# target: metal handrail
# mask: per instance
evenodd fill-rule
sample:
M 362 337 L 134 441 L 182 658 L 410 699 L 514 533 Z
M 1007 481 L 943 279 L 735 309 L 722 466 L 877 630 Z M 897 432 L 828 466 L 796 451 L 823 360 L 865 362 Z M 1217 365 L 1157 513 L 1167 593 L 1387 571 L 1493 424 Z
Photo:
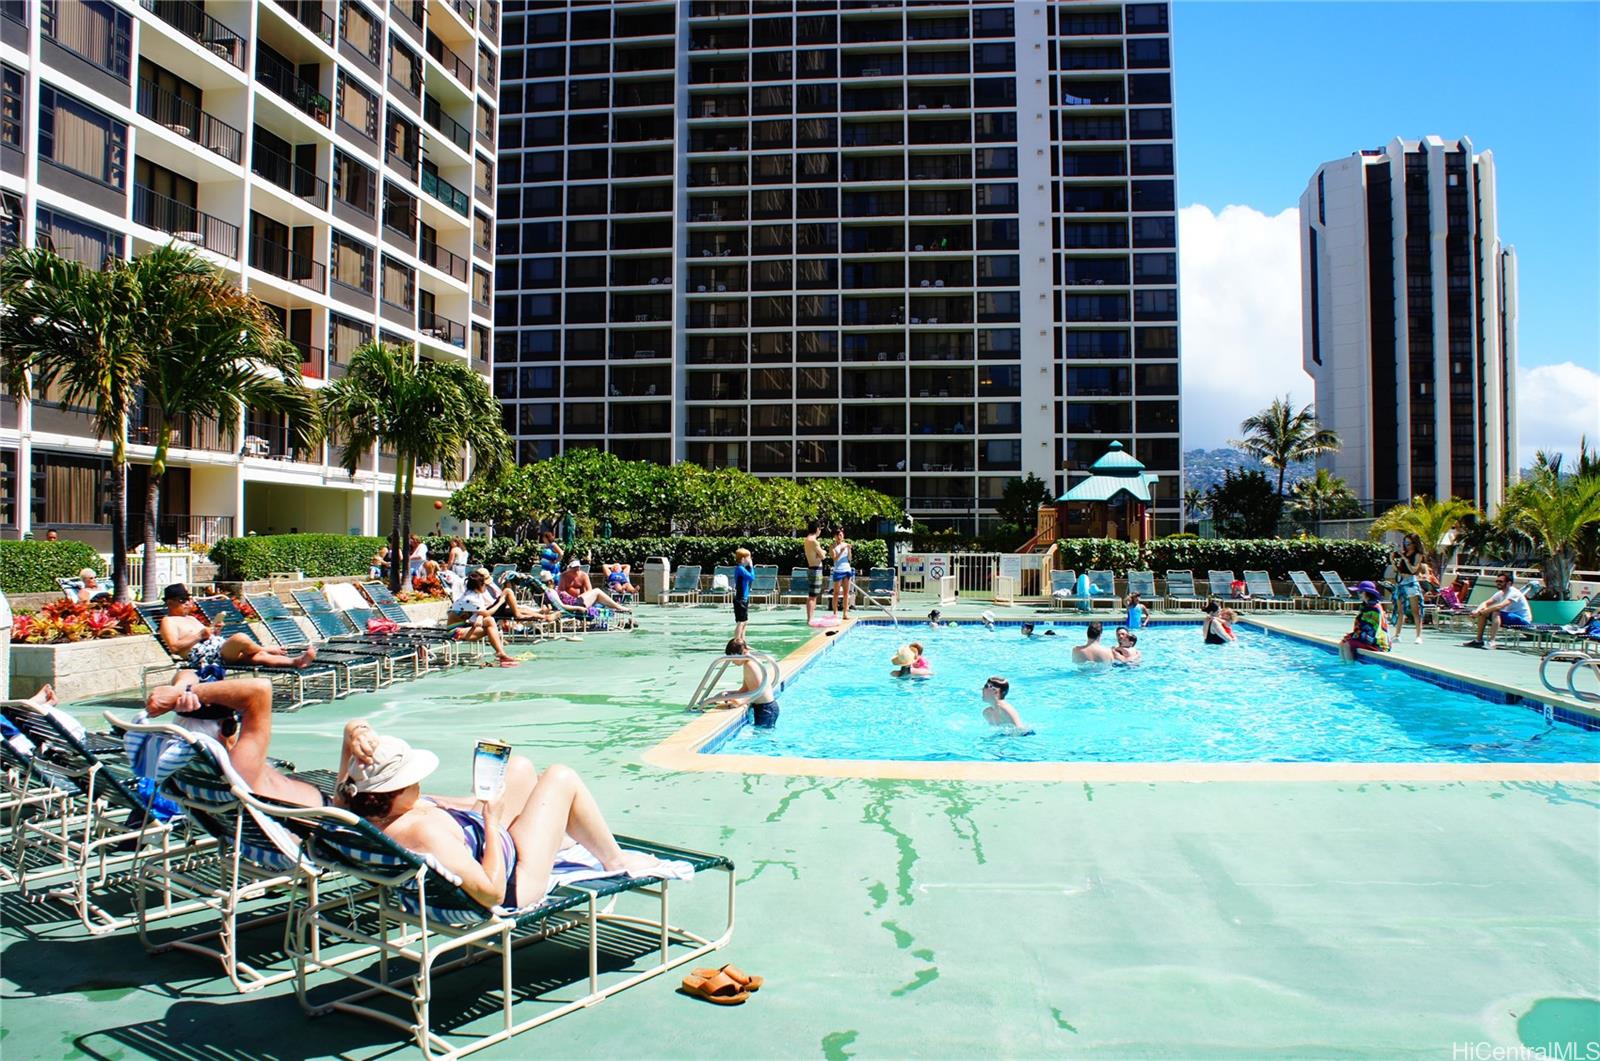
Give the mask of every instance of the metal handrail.
M 245 38 L 208 14 L 192 0 L 140 0 L 141 5 L 169 25 L 241 70 L 245 67 Z
M 303 255 L 271 240 L 253 234 L 250 243 L 249 265 L 282 279 L 290 280 L 320 291 L 324 289 L 325 266 L 308 255 Z
M 430 31 L 426 35 L 425 51 L 459 82 L 469 90 L 472 86 L 472 68 L 434 33 Z
M 279 187 L 322 208 L 327 208 L 327 182 L 311 170 L 298 165 L 288 156 L 264 146 L 258 140 L 252 151 L 252 172 Z
M 1565 649 L 1549 653 L 1541 659 L 1539 674 L 1540 681 L 1547 690 L 1562 695 L 1569 695 L 1584 703 L 1600 703 L 1600 695 L 1578 690 L 1575 684 L 1577 673 L 1584 668 L 1593 668 L 1600 679 L 1600 658 L 1579 650 Z M 1547 668 L 1552 664 L 1569 664 L 1564 688 L 1551 683 L 1547 674 Z
M 470 152 L 471 144 L 471 133 L 467 128 L 444 111 L 436 98 L 429 96 L 423 100 L 423 117 L 425 122 L 434 129 L 443 134 L 465 152 Z
M 447 250 L 434 241 L 424 240 L 419 247 L 419 258 L 431 266 L 456 278 L 464 281 L 467 276 L 467 260 Z
M 137 109 L 140 114 L 157 122 L 167 129 L 203 146 L 232 162 L 238 163 L 242 155 L 243 133 L 190 102 L 142 77 L 138 83 Z
M 777 660 L 768 653 L 753 650 L 744 655 L 726 655 L 713 660 L 708 666 L 685 710 L 703 711 L 726 697 L 714 698 L 713 689 L 724 673 L 732 666 L 736 664 L 742 668 L 745 663 L 754 663 L 762 675 L 762 682 L 754 691 L 734 694 L 750 703 L 767 694 L 782 676 Z
M 212 216 L 187 203 L 159 194 L 147 186 L 134 185 L 134 219 L 136 223 L 165 232 L 231 259 L 237 258 L 239 230 L 237 226 Z
M 449 206 L 465 217 L 470 213 L 470 197 L 464 192 L 435 175 L 425 170 L 421 173 L 420 186 L 425 193 Z
M 318 87 L 302 79 L 293 67 L 257 46 L 256 79 L 262 84 L 306 114 L 325 126 L 329 124 L 331 113 L 331 103 L 328 98 L 320 93 Z
M 462 324 L 438 314 L 424 310 L 418 313 L 418 330 L 429 337 L 452 346 L 465 349 L 466 343 L 466 330 Z
M 277 0 L 279 6 L 287 10 L 294 19 L 329 45 L 335 44 L 335 24 L 333 19 L 323 8 L 321 0 Z

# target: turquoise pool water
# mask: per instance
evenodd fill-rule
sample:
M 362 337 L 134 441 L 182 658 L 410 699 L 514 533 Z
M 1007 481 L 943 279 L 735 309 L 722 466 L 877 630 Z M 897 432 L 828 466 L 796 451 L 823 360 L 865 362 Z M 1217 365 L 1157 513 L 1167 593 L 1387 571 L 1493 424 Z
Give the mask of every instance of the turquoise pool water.
M 1244 627 L 1235 645 L 1205 646 L 1195 625 L 1159 626 L 1139 632 L 1144 661 L 1139 667 L 1084 668 L 1070 661 L 1070 648 L 1082 640 L 1082 626 L 1061 624 L 1055 637 L 1024 638 L 1014 625 L 988 631 L 976 623 L 950 627 L 859 625 L 841 636 L 782 690 L 779 724 L 770 730 L 743 725 L 707 752 L 844 759 L 1021 761 L 1359 762 L 1585 762 L 1600 759 L 1600 733 L 1546 717 L 1543 711 L 1441 686 L 1403 671 L 1374 664 L 1345 664 L 1329 650 L 1294 639 Z M 1011 680 L 1010 702 L 1036 733 L 1022 736 L 995 730 L 982 719 L 981 687 L 991 674 Z M 895 680 L 889 660 L 900 643 L 920 640 L 935 674 L 926 680 Z

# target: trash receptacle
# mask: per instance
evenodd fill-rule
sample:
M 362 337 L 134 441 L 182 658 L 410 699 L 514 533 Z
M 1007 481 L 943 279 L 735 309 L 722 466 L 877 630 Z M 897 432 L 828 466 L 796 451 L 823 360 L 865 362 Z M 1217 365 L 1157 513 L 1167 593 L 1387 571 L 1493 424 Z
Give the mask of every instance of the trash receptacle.
M 666 604 L 670 580 L 670 561 L 664 557 L 648 557 L 645 563 L 642 583 L 640 587 L 642 599 L 647 603 Z
M 10 643 L 13 618 L 9 603 L 4 593 L 0 593 L 0 697 L 11 698 L 10 677 Z

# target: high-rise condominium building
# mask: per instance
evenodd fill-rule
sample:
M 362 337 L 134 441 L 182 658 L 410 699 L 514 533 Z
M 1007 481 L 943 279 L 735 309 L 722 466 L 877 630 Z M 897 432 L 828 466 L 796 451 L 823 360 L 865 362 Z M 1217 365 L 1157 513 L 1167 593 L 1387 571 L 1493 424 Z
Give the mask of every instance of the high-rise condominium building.
M 1033 471 L 1062 491 L 1117 438 L 1158 474 L 1158 505 L 1175 518 L 1180 484 L 1175 198 L 1167 3 L 860 2 L 828 0 L 703 0 L 569 4 L 506 2 L 496 262 L 496 387 L 524 462 L 574 447 L 602 447 L 628 458 L 733 466 L 772 476 L 847 476 L 901 498 L 924 521 L 972 524 L 1014 476 Z
M 1365 499 L 1385 507 L 1418 495 L 1463 498 L 1487 508 L 1498 504 L 1516 473 L 1516 263 L 1514 250 L 1499 239 L 1493 154 L 1476 153 L 1469 139 L 1449 141 L 1431 136 L 1419 141 L 1395 139 L 1382 149 L 1364 151 L 1320 166 L 1301 198 L 1304 367 L 1315 381 L 1318 419 L 1341 436 L 1343 448 L 1321 461 Z
M 0 77 L 3 81 L 0 194 L 4 246 L 44 246 L 95 266 L 176 240 L 198 248 L 272 309 L 304 357 L 303 375 L 314 384 L 341 376 L 353 348 L 374 337 L 409 346 L 424 358 L 457 358 L 488 374 L 499 0 L 268 0 L 204 4 L 190 0 L 7 0 L 0 4 Z M 163 488 L 162 540 L 176 542 L 251 531 L 367 531 L 387 526 L 393 460 L 373 452 L 352 480 L 330 447 L 296 450 L 288 424 L 252 411 L 227 439 L 217 422 L 184 423 Z M 28 401 L 0 400 L 0 533 L 58 531 L 103 545 L 109 539 L 108 443 L 97 438 L 86 413 L 40 393 Z M 142 523 L 150 409 L 137 409 L 130 430 L 132 523 Z M 416 491 L 424 503 L 447 493 L 448 485 L 424 467 Z M 437 523 L 433 505 L 421 504 L 418 526 Z

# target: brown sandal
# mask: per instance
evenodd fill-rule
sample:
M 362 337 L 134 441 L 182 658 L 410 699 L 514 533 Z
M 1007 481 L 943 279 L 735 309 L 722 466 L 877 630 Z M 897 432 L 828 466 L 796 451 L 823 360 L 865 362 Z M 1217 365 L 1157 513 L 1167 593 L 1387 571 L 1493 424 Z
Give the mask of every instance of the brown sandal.
M 693 974 L 683 979 L 680 991 L 684 993 L 718 1005 L 736 1005 L 744 1003 L 749 998 L 749 992 L 743 989 L 737 981 L 719 971 L 703 970 L 712 973 L 711 977 Z
M 753 993 L 759 991 L 764 983 L 764 977 L 748 975 L 731 963 L 723 966 L 720 970 L 708 969 L 691 969 L 691 976 L 703 979 L 711 979 L 721 973 L 737 984 L 743 990 Z

